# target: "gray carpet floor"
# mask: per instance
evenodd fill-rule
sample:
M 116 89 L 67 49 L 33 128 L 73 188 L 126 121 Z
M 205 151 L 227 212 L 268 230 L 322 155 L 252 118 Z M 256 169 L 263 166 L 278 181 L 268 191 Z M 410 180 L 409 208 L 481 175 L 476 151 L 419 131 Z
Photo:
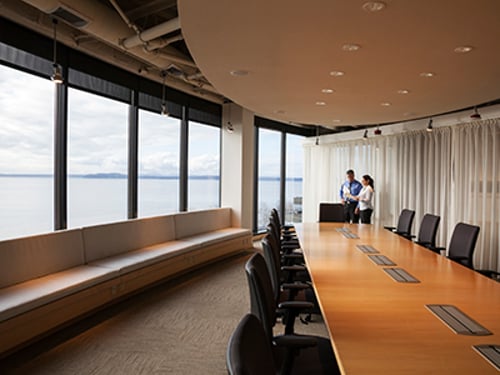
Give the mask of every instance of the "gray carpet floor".
M 244 266 L 251 253 L 248 252 L 216 263 L 172 281 L 161 284 L 95 314 L 27 348 L 0 362 L 0 374 L 77 374 L 81 375 L 122 374 L 191 374 L 227 374 L 225 359 L 226 348 L 229 337 L 243 315 L 249 312 L 249 295 Z M 327 336 L 325 326 L 316 317 L 316 322 L 306 325 L 296 322 L 296 331 Z M 278 325 L 275 329 L 279 330 L 283 327 Z

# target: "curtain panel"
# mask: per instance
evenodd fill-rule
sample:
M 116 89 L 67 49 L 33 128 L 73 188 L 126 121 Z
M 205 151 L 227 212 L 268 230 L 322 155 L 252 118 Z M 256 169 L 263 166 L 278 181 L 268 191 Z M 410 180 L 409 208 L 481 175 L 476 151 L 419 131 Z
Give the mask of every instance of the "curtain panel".
M 437 240 L 438 245 L 447 247 L 456 223 L 461 222 L 477 225 L 481 227 L 474 258 L 475 269 L 500 270 L 500 119 L 495 119 L 437 128 L 431 133 L 422 130 L 387 136 L 372 137 L 367 140 L 360 140 L 304 146 L 304 192 L 303 207 L 304 221 L 318 221 L 319 202 L 340 202 L 339 191 L 347 169 L 354 169 L 358 180 L 365 174 L 371 175 L 375 180 L 374 221 L 382 225 L 395 225 L 403 207 L 416 211 L 413 233 L 418 234 L 421 219 L 426 212 L 441 216 Z

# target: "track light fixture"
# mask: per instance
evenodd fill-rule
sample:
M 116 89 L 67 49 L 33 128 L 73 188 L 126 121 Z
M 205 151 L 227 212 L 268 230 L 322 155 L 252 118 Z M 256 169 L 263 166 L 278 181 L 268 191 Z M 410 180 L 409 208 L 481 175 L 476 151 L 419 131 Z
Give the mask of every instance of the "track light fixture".
M 366 140 L 368 139 L 368 132 L 367 128 L 364 132 L 363 139 Z
M 474 106 L 474 110 L 473 114 L 470 115 L 470 118 L 475 120 L 479 120 L 481 119 L 481 115 L 479 113 L 476 106 L 475 108 Z
M 54 83 L 59 84 L 63 83 L 63 76 L 61 67 L 57 62 L 57 23 L 58 23 L 57 19 L 53 18 L 52 20 L 53 26 L 53 73 L 51 77 L 51 79 Z
M 161 111 L 161 115 L 165 116 L 169 116 L 170 114 L 168 110 L 168 106 L 167 102 L 165 98 L 166 92 L 165 80 L 167 75 L 166 71 L 161 71 L 162 83 L 162 96 Z
M 430 118 L 426 129 L 427 132 L 432 132 L 433 130 L 433 125 L 432 127 L 433 120 L 434 119 Z
M 319 126 L 316 126 L 316 136 L 315 145 L 318 146 L 319 144 L 319 140 L 320 130 Z

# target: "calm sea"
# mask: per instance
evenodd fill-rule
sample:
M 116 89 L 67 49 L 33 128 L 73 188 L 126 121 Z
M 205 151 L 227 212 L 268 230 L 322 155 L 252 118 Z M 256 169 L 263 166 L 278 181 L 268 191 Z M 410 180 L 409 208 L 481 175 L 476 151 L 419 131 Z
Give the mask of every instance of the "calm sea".
M 49 177 L 14 177 L 0 176 L 0 239 L 4 239 L 45 232 L 50 232 L 53 228 L 53 179 Z M 127 179 L 69 177 L 68 182 L 68 228 L 74 228 L 83 226 L 123 220 L 127 218 Z M 139 195 L 138 202 L 138 217 L 144 217 L 176 212 L 178 208 L 179 183 L 177 179 L 168 179 L 140 178 L 138 184 Z M 188 196 L 189 210 L 219 207 L 219 179 L 189 179 Z M 279 201 L 279 181 L 274 179 L 264 179 L 259 182 L 259 227 L 265 221 L 270 209 L 277 206 Z M 292 198 L 302 196 L 302 181 L 290 180 L 287 184 L 286 208 L 291 214 L 302 208 Z

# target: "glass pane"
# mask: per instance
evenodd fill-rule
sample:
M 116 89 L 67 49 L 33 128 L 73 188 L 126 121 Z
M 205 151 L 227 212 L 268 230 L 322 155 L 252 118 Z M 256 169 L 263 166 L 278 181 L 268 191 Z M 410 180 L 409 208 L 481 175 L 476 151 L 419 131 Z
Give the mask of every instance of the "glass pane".
M 50 81 L 0 65 L 0 229 L 0 239 L 10 238 L 51 231 L 53 226 L 53 132 L 54 84 Z
M 69 89 L 69 111 L 68 118 L 69 126 L 68 161 L 68 227 L 76 227 L 114 221 L 125 220 L 127 216 L 127 123 L 128 105 L 126 104 L 75 89 Z
M 281 134 L 280 132 L 259 128 L 259 136 L 258 140 L 259 144 L 258 157 L 258 202 L 257 225 L 257 231 L 264 230 L 268 222 L 270 212 L 273 207 L 280 211 L 280 172 Z
M 303 146 L 302 148 L 303 137 L 291 134 L 287 134 L 286 151 L 286 167 L 285 204 L 285 223 L 296 223 L 302 221 L 302 189 L 303 167 Z
M 188 209 L 193 210 L 220 207 L 220 187 L 220 129 L 216 127 L 201 124 L 191 121 L 189 124 L 189 143 L 188 150 L 189 154 L 188 165 Z
M 178 211 L 179 205 L 179 159 L 180 137 L 180 120 L 147 111 L 139 110 L 139 170 L 138 193 L 138 216 L 154 216 Z

